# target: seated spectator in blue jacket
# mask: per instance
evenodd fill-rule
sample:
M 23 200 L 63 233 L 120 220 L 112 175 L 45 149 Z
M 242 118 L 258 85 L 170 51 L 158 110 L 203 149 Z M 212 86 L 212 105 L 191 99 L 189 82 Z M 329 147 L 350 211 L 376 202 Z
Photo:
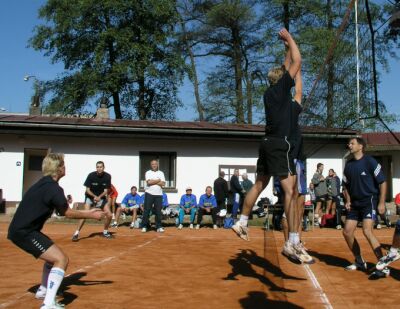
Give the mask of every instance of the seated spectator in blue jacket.
M 116 215 L 115 220 L 112 226 L 117 227 L 118 226 L 118 222 L 121 212 L 125 214 L 132 215 L 132 220 L 130 226 L 131 229 L 135 228 L 134 227 L 134 222 L 136 221 L 137 217 L 137 213 L 142 199 L 141 196 L 137 193 L 137 189 L 136 185 L 131 187 L 131 192 L 125 195 L 125 196 L 121 203 L 121 207 L 118 207 L 116 211 Z
M 213 224 L 213 228 L 216 229 L 218 228 L 216 224 L 217 218 L 217 213 L 218 211 L 216 199 L 214 195 L 212 195 L 212 187 L 207 185 L 206 189 L 206 193 L 202 195 L 201 196 L 198 205 L 198 212 L 196 229 L 199 229 L 202 219 L 203 215 L 211 215 L 212 217 Z
M 178 229 L 182 229 L 183 227 L 184 215 L 186 214 L 190 214 L 190 229 L 193 229 L 193 226 L 197 210 L 197 201 L 196 197 L 192 192 L 192 188 L 187 186 L 186 190 L 186 194 L 182 195 L 180 202 L 179 216 L 178 221 Z
M 162 199 L 162 209 L 166 209 L 169 205 L 167 194 L 163 192 Z

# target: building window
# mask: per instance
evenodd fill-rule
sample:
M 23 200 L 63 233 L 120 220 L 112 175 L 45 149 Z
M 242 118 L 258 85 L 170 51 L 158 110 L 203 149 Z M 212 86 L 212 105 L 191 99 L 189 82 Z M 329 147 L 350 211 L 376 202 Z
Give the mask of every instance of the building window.
M 165 176 L 166 183 L 164 188 L 166 192 L 176 190 L 176 159 L 177 155 L 176 152 L 140 152 L 139 155 L 140 161 L 139 159 L 140 168 L 139 166 L 140 174 L 140 190 L 143 191 L 146 185 L 145 180 L 145 173 L 151 169 L 150 164 L 151 160 L 156 159 L 159 163 L 159 170 L 163 172 Z
M 231 177 L 234 173 L 234 170 L 237 169 L 239 170 L 239 181 L 242 181 L 241 176 L 241 175 L 245 173 L 248 175 L 248 179 L 255 183 L 256 175 L 256 166 L 250 165 L 219 165 L 219 172 L 224 170 L 225 176 L 225 180 L 229 182 Z

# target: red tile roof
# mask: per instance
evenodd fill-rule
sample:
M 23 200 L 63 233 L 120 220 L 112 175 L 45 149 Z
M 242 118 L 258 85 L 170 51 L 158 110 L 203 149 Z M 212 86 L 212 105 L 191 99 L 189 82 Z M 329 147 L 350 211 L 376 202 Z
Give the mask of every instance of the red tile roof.
M 362 136 L 366 141 L 368 146 L 373 146 L 380 145 L 391 146 L 391 145 L 395 146 L 399 146 L 399 144 L 390 132 L 385 132 L 383 133 L 363 133 Z M 397 133 L 394 133 L 399 140 L 400 138 L 400 132 L 395 132 Z
M 172 121 L 137 120 L 113 119 L 101 119 L 87 118 L 67 117 L 45 116 L 12 115 L 6 114 L 0 114 L 0 123 L 2 127 L 7 126 L 12 126 L 13 124 L 36 125 L 43 125 L 45 128 L 47 125 L 65 127 L 65 126 L 84 127 L 90 126 L 108 128 L 115 130 L 125 128 L 162 129 L 179 130 L 220 131 L 227 131 L 260 133 L 264 132 L 264 125 L 237 124 L 204 122 L 194 121 L 190 122 Z M 312 127 L 302 127 L 303 133 L 308 134 L 354 135 L 358 133 L 354 130 L 335 128 Z

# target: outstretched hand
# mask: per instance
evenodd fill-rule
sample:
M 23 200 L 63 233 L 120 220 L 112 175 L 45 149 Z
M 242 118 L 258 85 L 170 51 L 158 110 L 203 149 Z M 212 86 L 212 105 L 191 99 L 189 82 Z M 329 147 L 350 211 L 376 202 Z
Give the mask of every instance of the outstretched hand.
M 105 213 L 100 209 L 98 208 L 94 208 L 90 210 L 91 215 L 93 219 L 100 220 L 104 218 L 105 217 Z
M 290 40 L 292 38 L 290 33 L 286 30 L 288 29 L 282 28 L 279 32 L 279 37 L 284 41 L 286 46 L 288 46 L 287 44 L 288 40 Z

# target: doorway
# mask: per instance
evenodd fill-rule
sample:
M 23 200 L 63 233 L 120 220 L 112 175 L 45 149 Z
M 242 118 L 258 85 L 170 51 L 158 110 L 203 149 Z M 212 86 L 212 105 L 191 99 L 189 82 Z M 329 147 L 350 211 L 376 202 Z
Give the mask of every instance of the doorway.
M 44 158 L 47 154 L 49 150 L 47 149 L 24 149 L 24 160 L 23 183 L 23 196 L 28 189 L 42 177 L 42 162 Z

